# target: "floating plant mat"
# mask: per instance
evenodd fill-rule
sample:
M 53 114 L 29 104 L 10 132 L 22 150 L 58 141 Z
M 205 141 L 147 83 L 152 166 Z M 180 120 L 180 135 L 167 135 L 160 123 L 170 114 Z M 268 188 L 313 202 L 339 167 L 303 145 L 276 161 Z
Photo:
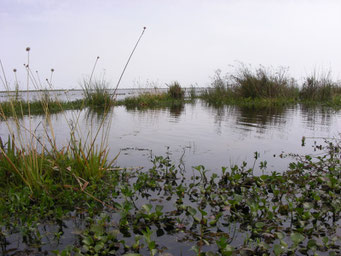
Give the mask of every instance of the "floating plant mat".
M 153 161 L 153 168 L 146 170 L 113 169 L 109 176 L 99 184 L 90 186 L 83 191 L 74 187 L 72 196 L 65 201 L 74 202 L 73 211 L 65 213 L 57 200 L 53 206 L 50 201 L 44 201 L 44 196 L 35 200 L 28 198 L 19 204 L 18 195 L 2 201 L 1 212 L 2 217 L 0 235 L 1 251 L 2 255 L 45 255 L 53 251 L 57 255 L 295 255 L 341 255 L 341 222 L 340 218 L 341 202 L 341 171 L 339 145 L 331 143 L 326 146 L 327 153 L 315 159 L 306 156 L 291 164 L 286 172 L 257 176 L 246 165 L 223 168 L 220 174 L 211 173 L 202 166 L 193 167 L 193 176 L 189 179 L 168 158 L 156 157 Z M 17 207 L 9 214 L 5 214 L 6 207 Z M 36 218 L 29 217 L 30 212 L 35 214 Z M 22 213 L 13 211 L 22 209 Z

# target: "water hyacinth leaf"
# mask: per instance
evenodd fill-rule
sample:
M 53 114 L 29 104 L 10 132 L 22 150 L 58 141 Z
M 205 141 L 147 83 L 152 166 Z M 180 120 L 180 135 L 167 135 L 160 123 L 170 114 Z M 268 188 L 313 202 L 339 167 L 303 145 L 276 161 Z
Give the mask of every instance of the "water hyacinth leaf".
M 142 206 L 142 210 L 143 208 L 147 213 L 151 213 L 150 212 L 152 208 L 152 205 L 150 204 L 145 204 Z
M 283 246 L 279 244 L 275 244 L 273 248 L 274 252 L 276 256 L 279 255 L 281 255 L 284 251 L 285 253 L 285 249 L 284 246 Z
M 303 207 L 306 209 L 310 209 L 313 208 L 313 204 L 308 202 L 304 202 L 306 203 L 303 203 Z
M 254 250 L 253 250 L 249 248 L 242 248 L 240 251 L 240 255 L 245 256 L 249 256 L 254 255 Z
M 239 203 L 243 200 L 243 196 L 238 194 L 234 194 L 234 199 Z
M 310 239 L 307 244 L 307 247 L 311 249 L 312 248 L 316 247 L 317 245 L 316 240 L 312 239 Z
M 265 225 L 265 223 L 263 222 L 258 222 L 254 225 L 258 228 L 263 228 Z
M 91 237 L 87 236 L 88 237 L 85 237 L 82 241 L 84 244 L 89 246 L 89 245 L 93 244 L 94 241 L 93 240 Z
M 192 208 L 194 207 L 189 206 L 188 205 L 187 210 L 191 216 L 195 216 L 197 212 L 196 209 Z
M 206 216 L 207 214 L 208 213 L 203 210 L 199 209 L 199 210 L 202 215 L 202 216 Z
M 304 242 L 305 236 L 299 233 L 295 232 L 296 233 L 292 233 L 290 236 L 290 237 L 294 244 L 298 244 L 302 242 L 303 240 Z

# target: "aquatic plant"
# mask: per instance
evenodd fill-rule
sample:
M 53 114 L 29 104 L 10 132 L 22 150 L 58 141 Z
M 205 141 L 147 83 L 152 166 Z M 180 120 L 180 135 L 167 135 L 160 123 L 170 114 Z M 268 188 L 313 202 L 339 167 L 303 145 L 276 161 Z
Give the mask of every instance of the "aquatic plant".
M 72 249 L 68 248 L 66 250 L 84 255 L 91 250 L 105 250 L 109 248 L 114 255 L 152 255 L 166 253 L 177 255 L 270 255 L 305 254 L 310 255 L 324 253 L 337 256 L 341 251 L 341 239 L 339 235 L 341 206 L 340 191 L 341 185 L 340 146 L 338 141 L 329 141 L 319 149 L 322 153 L 319 157 L 301 156 L 289 166 L 287 171 L 281 174 L 274 172 L 255 177 L 251 168 L 245 163 L 239 166 L 223 167 L 220 173 L 212 173 L 201 165 L 193 168 L 193 175 L 189 178 L 174 165 L 169 158 L 157 157 L 153 159 L 154 166 L 148 170 L 120 170 L 115 173 L 115 185 L 111 186 L 110 199 L 106 198 L 106 204 L 111 204 L 116 210 L 106 209 L 107 216 L 100 215 L 96 218 L 87 218 L 89 223 L 80 234 L 80 243 L 75 242 Z M 259 157 L 255 153 L 255 160 Z
M 56 100 L 51 99 L 46 89 L 42 87 L 39 77 L 34 77 L 29 62 L 25 65 L 25 70 L 27 73 L 27 93 L 29 92 L 31 83 L 36 90 L 42 90 L 41 96 L 39 100 L 32 103 L 28 98 L 24 101 L 18 102 L 14 100 L 8 102 L 0 105 L 0 114 L 4 124 L 7 128 L 9 135 L 8 140 L 3 142 L 0 148 L 1 156 L 0 160 L 1 164 L 0 170 L 1 174 L 4 178 L 1 182 L 7 183 L 17 186 L 27 186 L 33 195 L 43 191 L 48 192 L 51 188 L 51 184 L 59 184 L 60 190 L 65 186 L 75 185 L 83 191 L 88 184 L 90 180 L 95 180 L 101 178 L 106 169 L 109 168 L 111 162 L 107 161 L 108 151 L 105 142 L 107 129 L 102 125 L 97 128 L 94 132 L 91 126 L 85 133 L 85 139 L 81 138 L 84 133 L 78 125 L 79 116 L 76 116 L 72 122 L 65 116 L 65 122 L 69 130 L 70 136 L 68 144 L 61 146 L 57 146 L 55 133 L 51 118 L 51 114 L 56 107 L 59 111 L 63 111 L 63 104 Z M 31 119 L 32 114 L 37 107 L 43 112 L 44 120 L 39 124 L 41 128 L 33 126 Z M 5 88 L 9 91 L 9 86 L 2 66 L 2 80 Z M 25 114 L 28 114 L 28 122 L 20 118 Z M 47 79 L 46 81 L 49 88 L 52 88 L 52 81 Z M 101 135 L 100 145 L 95 144 L 100 133 Z M 29 61 L 29 50 L 27 50 L 28 60 Z M 51 69 L 51 80 L 53 71 L 55 69 Z
M 217 69 L 215 72 L 211 82 L 211 87 L 205 90 L 203 94 L 199 97 L 201 98 L 208 102 L 212 104 L 219 105 L 236 98 L 235 92 L 232 89 L 231 84 L 230 84 L 227 76 L 222 76 L 221 74 L 221 70 Z
M 307 101 L 319 101 L 319 102 L 323 101 L 328 102 L 326 101 L 331 101 L 338 95 L 340 95 L 340 87 L 336 82 L 332 81 L 330 73 L 323 75 L 325 74 L 323 74 L 319 76 L 315 73 L 305 78 L 305 80 L 299 94 L 300 98 L 301 99 Z
M 232 74 L 228 74 L 224 76 L 221 75 L 221 70 L 217 70 L 212 78 L 211 87 L 205 91 L 201 98 L 211 104 L 217 105 L 226 104 L 248 105 L 252 104 L 257 105 L 281 104 L 284 102 L 290 103 L 298 99 L 298 88 L 294 79 L 289 77 L 285 69 L 281 68 L 277 70 L 273 70 L 261 66 L 255 70 L 253 70 L 246 65 L 240 64 Z
M 168 94 L 171 99 L 183 99 L 184 97 L 185 92 L 184 91 L 181 87 L 179 83 L 175 81 L 169 85 L 167 85 L 168 87 Z
M 93 108 L 99 108 L 104 109 L 104 110 L 113 105 L 113 100 L 112 96 L 109 91 L 109 86 L 108 82 L 103 79 L 99 80 L 91 81 L 84 80 L 81 86 L 82 86 L 85 104 L 85 105 L 90 107 Z
M 286 69 L 281 68 L 277 70 L 273 71 L 262 66 L 253 71 L 245 65 L 241 65 L 231 77 L 231 82 L 234 87 L 234 91 L 240 96 L 246 98 L 293 98 L 297 97 L 298 88 L 295 81 L 287 75 Z

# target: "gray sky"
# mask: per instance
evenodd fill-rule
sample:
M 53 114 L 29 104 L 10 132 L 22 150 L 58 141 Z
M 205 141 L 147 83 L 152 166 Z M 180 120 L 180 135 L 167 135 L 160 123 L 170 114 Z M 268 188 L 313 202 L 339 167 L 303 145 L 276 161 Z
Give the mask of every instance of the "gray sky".
M 34 71 L 38 70 L 42 80 L 50 76 L 49 69 L 54 68 L 54 88 L 78 88 L 83 77 L 90 74 L 96 57 L 101 56 L 96 71 L 97 77 L 101 77 L 104 71 L 107 80 L 115 84 L 132 49 L 144 25 L 147 29 L 121 83 L 121 88 L 145 86 L 147 82 L 161 86 L 176 80 L 184 86 L 196 85 L 207 86 L 215 69 L 221 69 L 225 72 L 233 70 L 232 65 L 239 61 L 256 67 L 260 64 L 275 67 L 282 66 L 289 67 L 290 74 L 298 79 L 310 74 L 315 70 L 319 72 L 332 70 L 335 79 L 339 79 L 341 71 L 341 1 L 335 0 L 210 0 L 203 1 L 197 0 L 135 0 L 118 1 L 100 0 L 95 1 L 85 0 L 0 0 L 0 57 L 5 67 L 8 80 L 13 81 L 13 68 L 17 68 L 21 86 L 25 88 L 24 70 L 23 65 L 26 61 L 25 47 L 31 46 L 31 67 Z

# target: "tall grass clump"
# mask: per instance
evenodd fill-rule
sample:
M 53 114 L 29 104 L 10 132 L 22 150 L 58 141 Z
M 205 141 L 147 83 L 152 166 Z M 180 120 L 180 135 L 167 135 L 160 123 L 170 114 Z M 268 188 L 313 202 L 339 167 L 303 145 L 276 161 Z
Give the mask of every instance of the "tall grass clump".
M 166 86 L 168 86 L 168 95 L 171 99 L 175 99 L 179 100 L 184 98 L 185 93 L 183 89 L 181 87 L 179 83 L 179 82 L 176 81 Z
M 286 71 L 286 69 L 280 68 L 274 71 L 261 66 L 254 71 L 244 65 L 242 65 L 237 69 L 236 73 L 231 76 L 231 82 L 237 95 L 243 98 L 249 98 L 254 99 L 258 98 L 262 99 L 287 98 L 297 98 L 298 89 L 296 83 L 294 79 L 289 77 Z
M 164 93 L 156 91 L 154 92 L 145 92 L 138 95 L 139 96 L 129 97 L 126 98 L 122 101 L 117 103 L 120 104 L 125 105 L 128 109 L 133 108 L 140 108 L 138 109 L 149 107 L 157 107 L 166 103 L 169 102 L 169 97 L 167 93 Z
M 330 73 L 323 75 L 319 76 L 315 73 L 305 78 L 299 95 L 301 100 L 308 101 L 331 101 L 335 98 L 334 97 L 341 94 L 340 87 L 336 82 L 332 81 L 330 74 Z
M 222 76 L 221 71 L 219 69 L 215 71 L 214 75 L 211 79 L 211 84 L 209 89 L 205 90 L 201 96 L 201 98 L 205 99 L 208 102 L 212 104 L 218 104 L 218 105 L 230 100 L 235 97 L 235 94 L 233 90 L 227 75 L 226 76 Z
M 181 87 L 178 82 L 174 82 L 169 85 L 165 84 L 169 87 L 167 92 L 161 91 L 156 88 L 152 91 L 143 92 L 136 96 L 132 97 L 128 97 L 121 101 L 117 102 L 118 105 L 125 105 L 129 109 L 136 108 L 140 109 L 147 108 L 164 107 L 176 105 L 179 105 L 180 102 L 183 103 L 185 92 Z
M 111 106 L 113 102 L 112 100 L 112 96 L 109 91 L 109 86 L 108 82 L 103 79 L 99 80 L 91 81 L 84 80 L 82 84 L 82 86 L 84 97 L 85 105 L 90 107 L 93 108 L 101 108 L 106 109 L 106 108 Z
M 52 100 L 45 88 L 52 88 L 52 73 L 50 80 L 46 79 L 47 84 L 44 88 L 38 77 L 34 75 L 29 64 L 30 58 L 30 49 L 27 47 L 27 64 L 25 65 L 27 96 L 26 101 L 18 101 L 12 98 L 7 104 L 8 109 L 4 109 L 0 103 L 0 115 L 2 120 L 2 124 L 7 127 L 7 131 L 9 135 L 7 141 L 1 141 L 0 152 L 0 174 L 2 185 L 18 187 L 26 186 L 33 193 L 38 193 L 42 191 L 49 192 L 52 186 L 61 188 L 72 186 L 78 187 L 87 183 L 91 180 L 95 180 L 103 177 L 104 173 L 111 164 L 107 159 L 108 153 L 106 142 L 108 131 L 103 122 L 94 132 L 91 127 L 87 130 L 82 129 L 79 124 L 79 116 L 73 116 L 71 122 L 64 112 L 60 112 L 64 117 L 65 125 L 69 130 L 69 138 L 66 144 L 58 146 L 55 134 L 55 129 L 51 115 L 50 108 Z M 29 97 L 29 92 L 31 87 L 42 92 L 38 102 L 43 113 L 41 122 L 37 123 L 32 122 L 32 114 L 35 104 L 30 102 Z M 6 91 L 10 92 L 10 85 L 6 77 L 3 66 L 1 61 L 1 80 Z M 62 105 L 57 99 L 52 102 L 59 105 L 62 110 Z M 26 118 L 21 118 L 25 113 L 27 114 Z M 8 110 L 12 113 L 7 114 Z
M 81 127 L 80 122 L 82 111 L 67 117 L 64 111 L 60 112 L 64 118 L 64 127 L 69 128 L 69 135 L 64 138 L 66 142 L 58 145 L 50 110 L 51 100 L 46 89 L 41 95 L 41 99 L 43 114 L 42 120 L 37 124 L 32 121 L 31 111 L 32 107 L 28 97 L 32 86 L 37 90 L 45 88 L 52 89 L 52 76 L 55 69 L 51 69 L 50 79 L 46 79 L 47 86 L 43 86 L 38 74 L 33 73 L 30 64 L 30 48 L 26 47 L 27 62 L 24 66 L 26 77 L 26 90 L 27 118 L 22 118 L 18 115 L 16 106 L 20 106 L 21 117 L 24 112 L 22 105 L 18 104 L 16 99 L 9 101 L 9 108 L 5 111 L 0 103 L 0 116 L 2 120 L 2 125 L 7 126 L 8 140 L 0 142 L 0 176 L 5 178 L 0 180 L 1 185 L 12 185 L 21 188 L 27 186 L 32 194 L 44 191 L 49 193 L 52 187 L 67 188 L 84 192 L 89 182 L 96 181 L 102 178 L 110 168 L 115 158 L 108 162 L 108 136 L 111 122 L 105 122 L 112 112 L 106 107 L 102 120 L 93 127 L 92 121 L 87 127 Z M 89 80 L 84 82 L 84 87 L 87 103 L 91 106 L 107 106 L 110 102 L 112 96 L 107 93 L 106 86 L 103 80 L 98 82 L 92 80 L 99 57 L 97 57 L 90 76 Z M 0 59 L 0 81 L 8 93 L 12 91 Z M 145 30 L 144 28 L 130 55 L 117 84 L 114 95 L 118 87 L 129 62 Z M 55 102 L 62 108 L 60 101 Z M 11 111 L 10 115 L 6 114 L 7 110 Z

